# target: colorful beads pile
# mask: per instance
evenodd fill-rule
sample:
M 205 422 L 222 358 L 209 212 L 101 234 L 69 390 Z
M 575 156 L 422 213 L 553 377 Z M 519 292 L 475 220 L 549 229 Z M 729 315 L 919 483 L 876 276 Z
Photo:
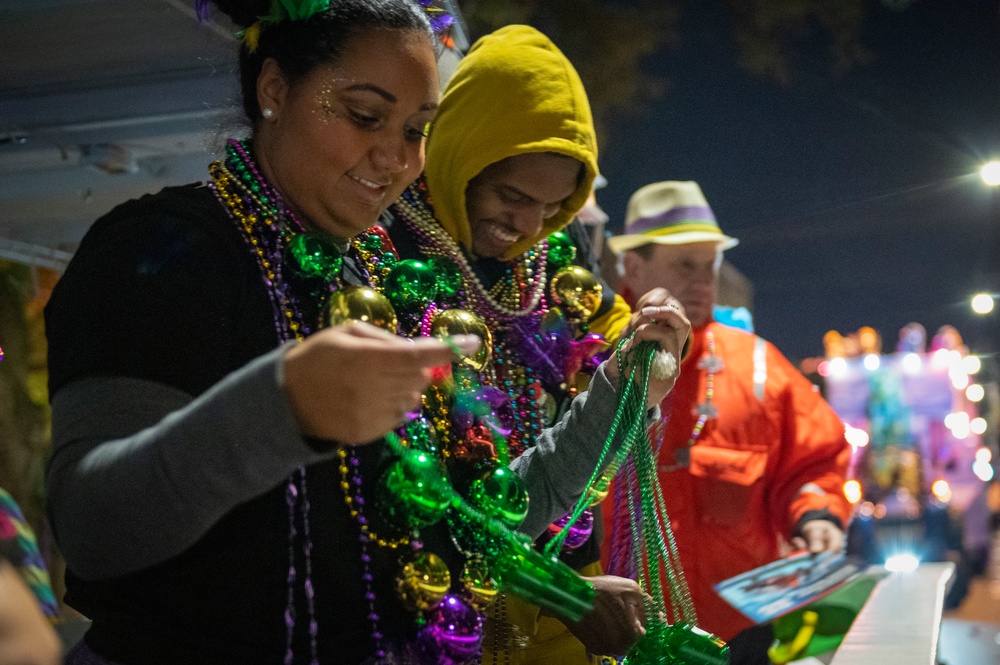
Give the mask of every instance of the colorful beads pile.
M 376 483 L 362 478 L 357 452 L 348 447 L 339 450 L 339 469 L 345 502 L 358 528 L 365 594 L 377 660 L 393 659 L 392 645 L 383 633 L 374 595 L 370 547 L 390 548 L 402 554 L 396 589 L 402 603 L 416 613 L 419 630 L 406 655 L 420 663 L 468 664 L 480 654 L 483 614 L 502 587 L 577 620 L 593 606 L 593 588 L 564 564 L 533 549 L 527 537 L 512 532 L 527 515 L 527 496 L 521 479 L 506 468 L 508 459 L 535 442 L 545 423 L 547 395 L 532 366 L 515 355 L 514 338 L 527 333 L 545 344 L 546 377 L 564 383 L 579 371 L 587 354 L 575 337 L 600 301 L 599 283 L 568 266 L 573 257 L 572 243 L 560 233 L 527 253 L 492 290 L 485 290 L 460 250 L 437 225 L 428 207 L 415 228 L 429 261 L 400 260 L 384 230 L 375 226 L 346 243 L 305 226 L 287 207 L 258 171 L 246 142 L 229 141 L 225 160 L 210 165 L 211 187 L 240 230 L 254 257 L 274 308 L 274 323 L 280 341 L 303 338 L 323 326 L 361 320 L 405 336 L 475 333 L 485 342 L 480 352 L 459 358 L 424 396 L 422 412 L 386 440 L 398 458 Z M 285 617 L 288 638 L 285 662 L 292 663 L 296 597 L 306 599 L 311 664 L 318 664 L 306 471 L 301 468 L 289 481 L 286 491 L 289 525 L 288 599 Z M 460 579 L 455 580 L 441 558 L 424 548 L 419 532 L 437 523 L 448 523 L 454 543 L 467 558 Z M 571 276 L 557 294 L 567 313 L 546 305 L 545 272 L 551 242 L 554 261 Z M 343 279 L 348 263 L 365 284 L 346 284 Z M 585 519 L 572 525 L 580 538 L 587 529 Z

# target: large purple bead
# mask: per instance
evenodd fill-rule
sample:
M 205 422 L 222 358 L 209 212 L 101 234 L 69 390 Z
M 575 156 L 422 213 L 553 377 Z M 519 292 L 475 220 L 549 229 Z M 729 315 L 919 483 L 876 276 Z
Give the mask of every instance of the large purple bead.
M 427 624 L 418 634 L 415 646 L 416 655 L 421 665 L 465 665 L 475 660 L 481 653 L 483 635 L 482 618 L 466 601 L 449 594 L 434 608 L 427 613 Z
M 577 520 L 569 527 L 569 531 L 562 546 L 562 551 L 571 551 L 576 549 L 585 544 L 592 534 L 594 525 L 594 520 L 592 511 L 588 509 L 583 512 Z M 551 524 L 548 528 L 549 536 L 554 537 L 560 533 L 566 526 L 571 516 L 571 513 L 567 513 Z

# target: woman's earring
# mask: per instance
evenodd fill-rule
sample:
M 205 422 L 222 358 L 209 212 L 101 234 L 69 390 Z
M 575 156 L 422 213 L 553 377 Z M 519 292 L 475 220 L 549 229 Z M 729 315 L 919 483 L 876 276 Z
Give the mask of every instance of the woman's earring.
M 274 115 L 274 110 L 268 107 L 262 108 L 262 116 L 266 119 L 270 120 Z

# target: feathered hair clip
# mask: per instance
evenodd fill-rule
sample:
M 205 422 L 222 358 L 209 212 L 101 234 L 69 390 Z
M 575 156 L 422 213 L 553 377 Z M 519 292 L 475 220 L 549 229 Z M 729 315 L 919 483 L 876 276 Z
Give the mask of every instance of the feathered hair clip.
M 420 0 L 420 4 L 424 9 L 430 22 L 433 31 L 439 35 L 444 36 L 447 32 L 455 23 L 455 17 L 448 13 L 447 11 L 436 6 L 434 0 Z
M 259 16 L 257 21 L 241 32 L 237 33 L 249 52 L 253 53 L 258 45 L 261 31 L 265 25 L 288 21 L 296 21 L 305 20 L 330 8 L 331 0 L 272 0 L 270 10 L 267 14 Z M 445 10 L 435 6 L 434 0 L 419 0 L 430 22 L 433 31 L 447 41 L 447 34 L 456 19 Z M 195 0 L 197 18 L 201 22 L 209 22 L 211 14 L 211 0 Z

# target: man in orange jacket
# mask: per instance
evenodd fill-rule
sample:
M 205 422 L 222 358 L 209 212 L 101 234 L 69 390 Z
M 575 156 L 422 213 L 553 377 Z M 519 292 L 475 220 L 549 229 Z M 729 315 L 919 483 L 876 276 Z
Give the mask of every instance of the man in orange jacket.
M 850 509 L 842 490 L 850 452 L 842 422 L 815 389 L 774 346 L 751 333 L 713 321 L 721 253 L 739 242 L 723 234 L 697 183 L 669 181 L 652 184 L 638 190 L 629 201 L 625 234 L 609 239 L 609 247 L 624 254 L 624 295 L 643 293 L 654 287 L 664 287 L 682 303 L 693 326 L 691 346 L 675 388 L 662 404 L 663 420 L 649 431 L 660 479 L 700 627 L 731 642 L 732 664 L 769 663 L 766 652 L 773 636 L 769 626 L 752 627 L 752 622 L 714 592 L 714 584 L 782 557 L 792 547 L 817 552 L 841 550 Z M 619 496 L 618 506 L 605 505 L 605 561 L 618 575 L 622 549 L 630 542 L 628 512 Z

